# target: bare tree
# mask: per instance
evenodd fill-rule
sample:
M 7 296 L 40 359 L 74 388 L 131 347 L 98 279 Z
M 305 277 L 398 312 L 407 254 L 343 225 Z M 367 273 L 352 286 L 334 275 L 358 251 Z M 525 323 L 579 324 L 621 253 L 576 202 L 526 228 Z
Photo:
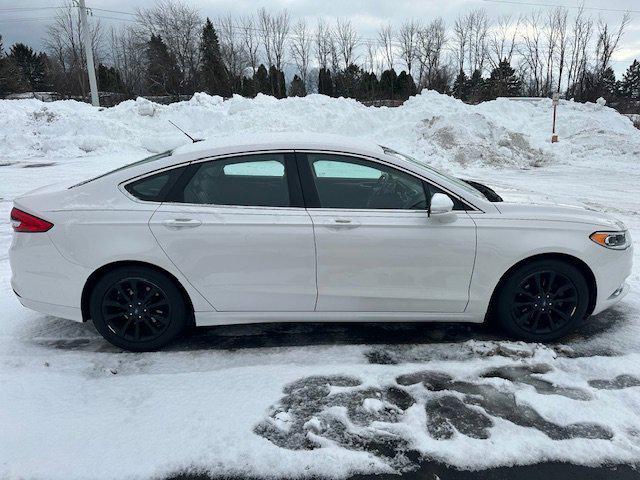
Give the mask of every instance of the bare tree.
M 153 34 L 160 36 L 167 46 L 169 52 L 175 56 L 179 67 L 185 78 L 185 83 L 193 92 L 197 87 L 197 82 L 200 58 L 199 42 L 202 24 L 202 19 L 197 8 L 181 0 L 158 0 L 152 7 L 137 9 L 137 15 L 138 25 L 142 34 L 148 38 Z
M 319 68 L 324 69 L 328 69 L 331 53 L 331 43 L 332 43 L 330 30 L 325 21 L 319 17 L 316 29 L 315 40 L 315 50 L 316 58 Z
M 335 30 L 336 45 L 340 56 L 343 62 L 345 70 L 350 65 L 356 61 L 355 50 L 359 43 L 359 37 L 352 25 L 350 20 L 345 20 L 337 19 Z
M 236 23 L 231 15 L 227 15 L 218 19 L 221 55 L 231 78 L 231 84 L 233 92 L 238 92 L 242 75 L 248 64 L 247 56 L 242 39 L 236 32 L 237 27 Z
M 278 14 L 272 15 L 263 7 L 258 14 L 259 27 L 263 45 L 269 67 L 274 66 L 277 70 L 281 70 L 286 50 L 286 41 L 289 33 L 290 25 L 290 17 L 288 11 L 284 10 Z
M 291 47 L 291 53 L 306 90 L 309 85 L 309 67 L 311 58 L 312 42 L 311 34 L 305 20 L 301 18 L 294 26 L 292 30 Z
M 241 18 L 239 25 L 239 29 L 247 60 L 248 63 L 252 70 L 252 74 L 255 75 L 259 64 L 259 56 L 258 52 L 259 46 L 259 39 L 258 39 L 256 23 L 253 16 L 245 16 Z
M 488 20 L 485 9 L 475 9 L 468 13 L 469 38 L 468 61 L 471 75 L 475 70 L 483 71 L 485 61 L 486 61 L 487 50 Z
M 567 23 L 568 13 L 566 9 L 560 8 L 555 10 L 553 18 L 554 27 L 557 31 L 557 38 L 556 36 L 557 45 L 556 49 L 557 53 L 558 77 L 555 91 L 559 93 L 562 87 L 563 76 L 567 60 L 568 35 L 567 32 Z
M 403 23 L 400 28 L 398 34 L 400 45 L 400 56 L 406 65 L 408 73 L 412 75 L 412 70 L 415 62 L 418 56 L 418 43 L 419 33 L 422 29 L 420 21 L 412 19 Z
M 128 26 L 118 30 L 111 28 L 109 39 L 109 55 L 113 65 L 119 73 L 125 92 L 129 95 L 140 95 L 144 93 L 145 85 L 145 65 L 146 67 L 145 54 L 146 40 L 139 35 L 135 28 Z
M 523 43 L 521 53 L 530 79 L 529 84 L 529 93 L 534 96 L 541 95 L 543 88 L 544 70 L 544 66 L 542 38 L 544 28 L 542 24 L 542 17 L 540 11 L 534 11 L 524 20 L 525 29 L 522 37 Z
M 48 27 L 45 45 L 54 63 L 55 70 L 53 74 L 57 90 L 67 94 L 79 94 L 86 97 L 88 86 L 86 61 L 78 8 L 69 2 L 58 9 L 52 24 Z M 90 23 L 90 35 L 96 66 L 100 61 L 103 36 L 100 21 Z
M 371 39 L 367 39 L 365 42 L 366 60 L 365 64 L 365 68 L 367 71 L 375 73 L 379 70 L 378 53 L 378 43 Z
M 421 29 L 418 35 L 417 52 L 418 50 L 418 60 L 420 64 L 420 70 L 422 74 L 419 80 L 419 85 L 428 88 L 432 88 L 441 75 L 441 66 L 444 48 L 446 41 L 446 31 L 444 23 L 441 18 L 437 18 L 430 23 L 426 28 Z
M 517 43 L 516 39 L 518 30 L 522 20 L 519 18 L 514 22 L 511 16 L 501 16 L 497 19 L 496 23 L 491 32 L 488 41 L 488 58 L 492 68 L 496 68 L 501 61 L 505 60 L 511 63 L 516 47 Z
M 626 12 L 623 16 L 618 29 L 614 31 L 610 31 L 608 25 L 601 20 L 598 23 L 598 33 L 596 47 L 596 59 L 595 72 L 600 77 L 609 66 L 612 57 L 618 46 L 620 40 L 631 21 L 630 13 Z
M 578 85 L 581 90 L 584 81 L 588 59 L 587 48 L 592 34 L 593 26 L 593 21 L 589 18 L 585 18 L 583 9 L 580 8 L 574 20 L 570 37 L 569 44 L 570 55 L 569 56 L 567 74 L 567 94 L 571 94 L 571 92 L 575 90 L 574 85 Z
M 464 72 L 465 61 L 469 47 L 469 42 L 470 30 L 468 17 L 460 13 L 454 22 L 453 31 L 454 56 L 457 61 L 457 68 L 459 72 Z
M 382 51 L 386 64 L 387 69 L 392 69 L 394 65 L 394 58 L 395 52 L 393 43 L 394 41 L 394 34 L 393 29 L 390 23 L 380 27 L 378 31 L 378 42 Z

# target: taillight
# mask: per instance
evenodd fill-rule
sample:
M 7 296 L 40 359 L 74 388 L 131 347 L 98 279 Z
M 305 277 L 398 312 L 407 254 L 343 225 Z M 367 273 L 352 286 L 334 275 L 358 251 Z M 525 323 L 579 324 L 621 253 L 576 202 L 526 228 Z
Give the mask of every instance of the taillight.
M 52 228 L 54 224 L 34 216 L 15 208 L 11 210 L 10 216 L 13 229 L 17 232 L 45 232 Z

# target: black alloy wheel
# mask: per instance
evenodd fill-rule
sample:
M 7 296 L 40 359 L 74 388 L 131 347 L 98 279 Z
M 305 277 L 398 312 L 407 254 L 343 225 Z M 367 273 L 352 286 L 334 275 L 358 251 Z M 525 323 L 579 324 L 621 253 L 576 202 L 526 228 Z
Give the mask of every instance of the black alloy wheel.
M 512 335 L 523 340 L 536 341 L 552 341 L 560 338 L 570 332 L 585 316 L 588 307 L 589 293 L 587 282 L 581 272 L 571 264 L 555 260 L 531 262 L 513 272 L 503 285 L 498 297 L 498 317 L 504 328 Z
M 188 313 L 183 296 L 174 283 L 165 275 L 151 268 L 141 266 L 119 268 L 107 273 L 96 284 L 90 297 L 90 313 L 97 330 L 112 344 L 131 351 L 145 351 L 158 349 L 174 340 L 184 330 Z

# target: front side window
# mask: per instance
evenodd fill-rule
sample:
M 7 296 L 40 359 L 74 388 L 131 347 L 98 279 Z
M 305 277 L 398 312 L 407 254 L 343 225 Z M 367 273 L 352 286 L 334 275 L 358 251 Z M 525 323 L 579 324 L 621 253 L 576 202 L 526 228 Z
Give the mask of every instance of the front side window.
M 411 175 L 396 169 L 374 162 L 345 156 L 329 154 L 315 154 L 309 153 L 307 157 L 318 195 L 321 208 L 376 209 L 426 210 L 426 197 L 424 188 L 421 180 Z
M 204 162 L 196 165 L 197 169 L 174 201 L 195 204 L 278 207 L 291 207 L 284 154 L 259 154 L 261 155 L 242 156 Z

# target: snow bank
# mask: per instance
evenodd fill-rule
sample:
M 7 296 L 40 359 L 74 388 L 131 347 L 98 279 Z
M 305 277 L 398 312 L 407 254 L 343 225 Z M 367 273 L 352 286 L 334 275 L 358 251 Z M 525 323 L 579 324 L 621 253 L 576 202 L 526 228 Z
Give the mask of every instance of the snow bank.
M 141 98 L 124 102 L 112 108 L 97 108 L 75 101 L 42 102 L 35 99 L 0 101 L 0 158 L 21 160 L 44 157 L 59 159 L 111 154 L 137 154 L 154 153 L 186 143 L 185 137 L 169 123 L 169 119 L 194 136 L 209 139 L 232 134 L 280 131 L 307 131 L 348 135 L 386 144 L 441 167 L 478 166 L 512 166 L 524 168 L 552 164 L 596 155 L 623 156 L 640 152 L 640 136 L 627 118 L 601 105 L 561 102 L 558 115 L 558 131 L 562 142 L 553 146 L 549 143 L 551 123 L 551 102 L 546 100 L 524 102 L 501 99 L 476 106 L 467 105 L 451 97 L 427 91 L 408 100 L 403 106 L 396 108 L 367 107 L 353 100 L 316 95 L 278 100 L 263 94 L 252 100 L 237 96 L 227 101 L 201 93 L 195 94 L 191 100 L 167 105 L 160 105 Z

